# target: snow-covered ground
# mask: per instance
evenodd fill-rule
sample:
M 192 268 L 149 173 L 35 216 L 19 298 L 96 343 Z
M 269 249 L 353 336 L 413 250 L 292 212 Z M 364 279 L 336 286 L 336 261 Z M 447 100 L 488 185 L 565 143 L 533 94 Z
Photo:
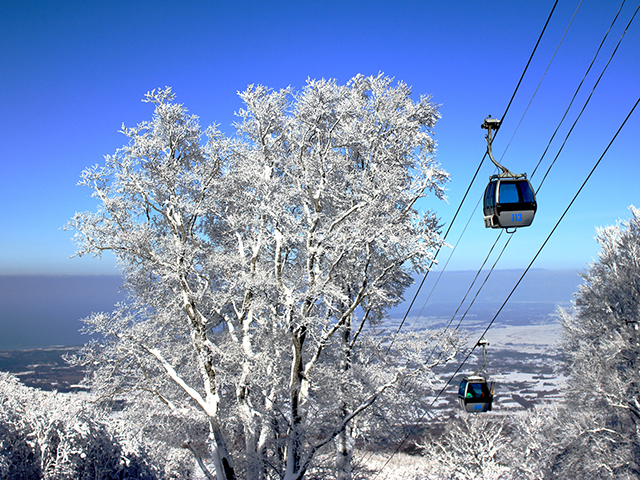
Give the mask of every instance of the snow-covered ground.
M 490 348 L 502 350 L 516 350 L 523 353 L 538 353 L 556 349 L 560 340 L 560 335 L 561 327 L 559 323 L 549 323 L 551 324 L 533 325 L 500 325 L 492 327 L 487 334 L 485 338 L 490 342 Z
M 391 457 L 392 452 L 382 452 L 378 453 L 362 452 L 356 451 L 353 458 L 357 462 L 366 462 L 365 466 L 366 470 L 356 471 L 354 477 L 357 479 L 370 479 L 377 475 L 376 479 L 383 480 L 432 480 L 438 478 L 430 476 L 426 473 L 430 470 L 428 459 L 420 455 L 411 455 L 401 452 L 396 453 Z M 376 472 L 371 474 L 367 472 Z

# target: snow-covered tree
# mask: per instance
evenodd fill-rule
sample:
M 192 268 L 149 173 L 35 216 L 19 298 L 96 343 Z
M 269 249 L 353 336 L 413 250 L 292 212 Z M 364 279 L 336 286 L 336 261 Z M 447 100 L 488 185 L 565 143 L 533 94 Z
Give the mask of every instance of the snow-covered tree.
M 556 469 L 566 472 L 579 470 L 587 472 L 588 478 L 637 478 L 640 474 L 640 273 L 640 210 L 630 206 L 631 220 L 598 230 L 596 239 L 600 247 L 597 261 L 593 262 L 583 276 L 585 283 L 580 286 L 571 312 L 561 311 L 563 326 L 563 344 L 570 374 L 568 401 L 568 407 L 581 417 L 581 427 L 566 450 L 559 454 Z
M 439 114 L 427 96 L 414 102 L 406 85 L 380 75 L 371 77 L 356 76 L 343 86 L 327 80 L 309 81 L 300 93 L 252 85 L 240 95 L 246 107 L 238 112 L 237 137 L 229 140 L 213 126 L 204 131 L 168 89 L 148 93 L 145 100 L 155 105 L 154 120 L 121 130 L 131 141 L 102 165 L 85 170 L 81 184 L 90 187 L 100 203 L 97 213 L 77 213 L 69 227 L 75 229 L 79 255 L 112 252 L 120 263 L 130 297 L 111 314 L 98 313 L 86 320 L 89 329 L 104 339 L 87 347 L 84 360 L 100 367 L 94 377 L 97 389 L 108 395 L 137 387 L 156 397 L 181 419 L 197 413 L 208 422 L 209 452 L 192 449 L 209 478 L 302 478 L 312 466 L 317 453 L 335 441 L 337 452 L 334 469 L 338 478 L 350 479 L 350 457 L 355 435 L 361 435 L 375 404 L 391 405 L 399 393 L 422 390 L 429 384 L 430 358 L 446 359 L 455 353 L 457 342 L 454 336 L 429 344 L 427 335 L 407 334 L 394 338 L 380 328 L 388 308 L 399 303 L 415 271 L 423 271 L 442 242 L 434 212 L 418 213 L 415 204 L 430 193 L 441 199 L 447 175 L 433 160 L 435 144 L 431 133 Z M 194 446 L 199 440 L 185 429 L 183 441 Z M 206 458 L 212 459 L 215 474 L 206 471 Z

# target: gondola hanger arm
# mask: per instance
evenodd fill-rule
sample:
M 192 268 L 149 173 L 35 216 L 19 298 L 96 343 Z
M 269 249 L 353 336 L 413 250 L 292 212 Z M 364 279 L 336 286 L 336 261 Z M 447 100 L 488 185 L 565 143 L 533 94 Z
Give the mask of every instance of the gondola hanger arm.
M 484 121 L 481 125 L 481 128 L 488 130 L 486 137 L 487 143 L 487 153 L 490 159 L 494 164 L 497 167 L 502 171 L 497 177 L 513 178 L 517 178 L 523 175 L 516 175 L 514 174 L 495 160 L 492 153 L 492 131 L 497 131 L 500 127 L 501 123 L 500 119 L 493 118 L 489 115 Z
M 477 343 L 476 345 L 482 347 L 483 351 L 483 363 L 481 367 L 472 375 L 476 376 L 480 374 L 480 373 L 484 368 L 486 364 L 486 346 L 489 345 L 488 341 L 482 337 Z

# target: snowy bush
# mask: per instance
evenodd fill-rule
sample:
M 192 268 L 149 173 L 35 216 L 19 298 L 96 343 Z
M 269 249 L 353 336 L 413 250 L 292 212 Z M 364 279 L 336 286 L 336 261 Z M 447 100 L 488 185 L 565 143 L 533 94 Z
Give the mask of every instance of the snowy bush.
M 490 415 L 470 415 L 466 413 L 459 413 L 455 418 L 450 420 L 444 433 L 438 439 L 428 439 L 422 447 L 423 453 L 432 463 L 432 468 L 429 473 L 442 479 L 453 480 L 460 480 L 472 478 L 480 480 L 504 480 L 512 478 L 513 469 L 510 465 L 510 459 L 507 452 L 510 442 L 507 432 L 508 424 L 505 418 L 496 418 Z
M 188 472 L 183 454 L 179 462 L 182 468 L 171 467 L 171 459 L 156 457 L 153 464 L 148 460 L 146 442 L 138 438 L 131 438 L 128 431 L 118 428 L 118 422 L 110 421 L 109 412 L 102 411 L 76 395 L 47 392 L 25 386 L 8 373 L 0 372 L 0 479 L 121 479 L 184 478 Z M 167 472 L 162 472 L 155 467 L 169 467 Z

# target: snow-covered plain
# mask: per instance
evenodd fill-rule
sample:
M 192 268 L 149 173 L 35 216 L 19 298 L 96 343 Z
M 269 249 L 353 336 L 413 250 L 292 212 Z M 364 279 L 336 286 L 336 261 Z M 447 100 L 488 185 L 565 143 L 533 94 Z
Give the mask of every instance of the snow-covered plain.
M 539 325 L 499 325 L 491 329 L 488 333 L 486 337 L 490 344 L 490 348 L 509 350 L 516 350 L 525 353 L 534 353 L 547 352 L 551 349 L 557 349 L 560 338 L 561 326 L 557 323 L 550 323 Z

